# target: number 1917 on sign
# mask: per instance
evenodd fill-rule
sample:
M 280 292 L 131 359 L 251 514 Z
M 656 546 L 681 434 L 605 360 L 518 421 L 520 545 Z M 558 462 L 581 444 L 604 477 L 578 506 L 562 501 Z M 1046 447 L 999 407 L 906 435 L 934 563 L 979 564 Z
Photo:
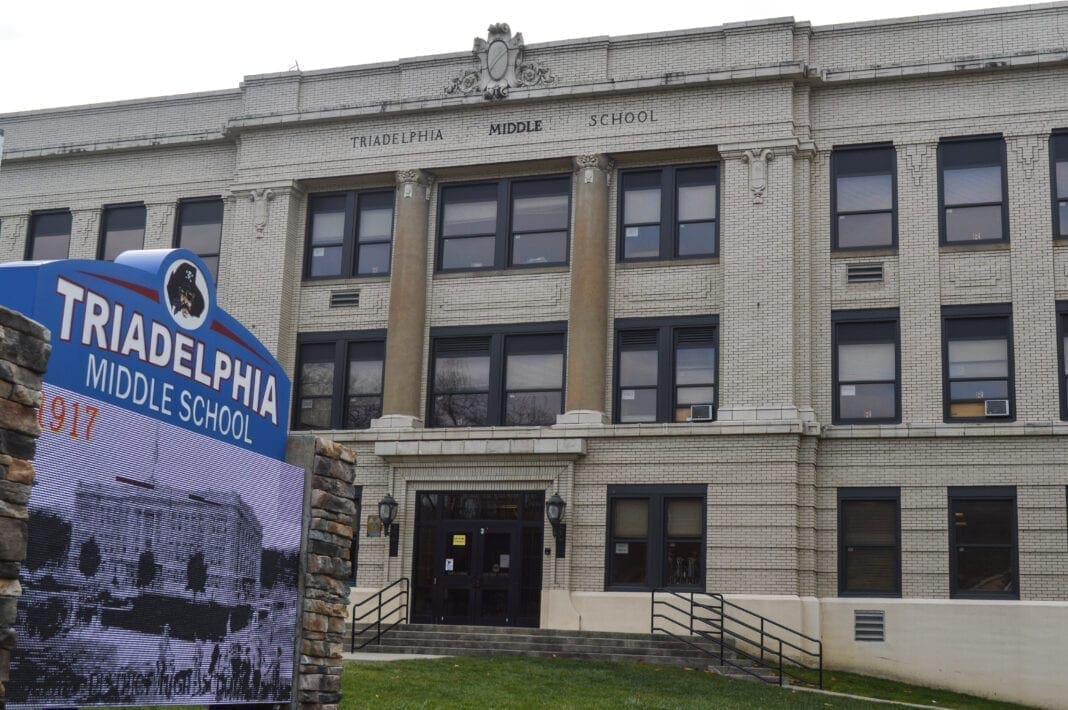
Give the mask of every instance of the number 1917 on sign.
M 42 430 L 48 429 L 57 434 L 67 432 L 71 438 L 80 439 L 90 441 L 99 411 L 97 407 L 74 401 L 69 402 L 62 396 L 55 396 L 51 397 L 46 393 L 42 393 L 41 403 L 37 410 L 37 417 L 38 423 Z

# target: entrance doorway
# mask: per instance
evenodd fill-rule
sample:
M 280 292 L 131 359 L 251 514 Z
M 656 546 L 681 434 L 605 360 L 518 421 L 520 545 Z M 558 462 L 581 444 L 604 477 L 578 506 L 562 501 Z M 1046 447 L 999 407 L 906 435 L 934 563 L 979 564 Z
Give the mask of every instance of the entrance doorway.
M 419 492 L 414 556 L 412 609 L 411 620 L 415 623 L 435 623 L 538 627 L 540 618 L 544 491 L 528 492 Z

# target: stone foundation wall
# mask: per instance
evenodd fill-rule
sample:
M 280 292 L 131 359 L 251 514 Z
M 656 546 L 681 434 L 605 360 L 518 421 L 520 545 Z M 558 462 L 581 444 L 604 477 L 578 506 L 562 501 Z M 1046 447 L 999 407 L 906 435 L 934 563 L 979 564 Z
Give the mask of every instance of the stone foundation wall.
M 50 333 L 46 328 L 13 311 L 0 307 L 0 710 L 5 706 L 6 692 L 11 657 L 16 645 L 15 623 L 17 602 L 21 592 L 19 577 L 20 567 L 26 556 L 28 511 L 27 506 L 35 473 L 32 461 L 36 451 L 36 440 L 40 433 L 35 410 L 39 406 L 42 378 L 51 352 Z
M 315 454 L 310 471 L 310 510 L 303 573 L 303 600 L 297 701 L 302 709 L 320 708 L 336 710 L 340 699 L 342 661 L 351 577 L 351 543 L 354 532 L 355 452 L 326 439 L 318 438 L 315 442 Z

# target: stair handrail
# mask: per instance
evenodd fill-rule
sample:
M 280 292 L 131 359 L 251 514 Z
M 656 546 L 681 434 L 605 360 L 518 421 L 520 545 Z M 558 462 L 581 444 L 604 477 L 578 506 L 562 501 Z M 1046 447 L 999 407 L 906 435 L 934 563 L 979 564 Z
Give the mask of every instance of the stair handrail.
M 658 588 L 651 591 L 650 620 L 650 634 L 664 633 L 699 649 L 712 658 L 718 655 L 683 638 L 681 630 L 717 645 L 719 663 L 737 668 L 766 682 L 772 681 L 727 658 L 725 652 L 727 638 L 757 647 L 760 656 L 748 652 L 736 644 L 732 645 L 731 651 L 777 673 L 778 684 L 782 685 L 787 676 L 806 685 L 812 682 L 790 666 L 818 673 L 817 687 L 823 688 L 823 665 L 822 642 L 765 616 L 725 599 L 722 594 L 698 592 L 681 593 L 676 590 Z M 784 666 L 783 655 L 784 646 L 812 659 L 810 666 L 796 657 Z M 685 623 L 677 618 L 658 612 L 658 607 L 670 609 L 685 619 Z M 728 628 L 728 624 L 752 631 L 752 636 Z M 798 644 L 783 638 L 783 633 L 795 635 Z M 806 641 L 816 646 L 815 652 L 801 645 Z M 672 597 L 682 601 L 683 608 L 671 602 Z M 679 634 L 666 626 L 679 626 Z M 712 599 L 712 604 L 703 600 L 698 596 Z M 668 596 L 667 600 L 658 598 L 658 594 Z M 739 618 L 743 613 L 747 618 Z
M 351 626 L 350 651 L 356 651 L 374 643 L 380 645 L 383 635 L 400 624 L 407 622 L 408 612 L 409 578 L 401 577 L 353 606 L 351 614 Z M 373 615 L 376 617 L 357 630 L 357 623 Z M 365 633 L 370 636 L 357 647 L 357 636 L 362 637 Z M 397 605 L 384 614 L 382 609 L 396 601 Z M 389 620 L 399 612 L 399 618 L 390 623 Z M 389 596 L 384 596 L 396 587 L 398 589 Z M 386 629 L 381 628 L 384 620 L 388 623 Z M 362 609 L 366 609 L 358 617 L 357 613 Z

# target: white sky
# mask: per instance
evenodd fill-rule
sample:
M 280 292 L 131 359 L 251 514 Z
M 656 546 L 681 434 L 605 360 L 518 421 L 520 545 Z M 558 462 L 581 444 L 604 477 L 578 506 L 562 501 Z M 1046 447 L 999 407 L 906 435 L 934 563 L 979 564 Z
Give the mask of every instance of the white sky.
M 787 16 L 819 25 L 1019 4 L 994 0 L 903 0 L 889 5 L 859 1 L 809 2 L 765 0 L 738 2 L 639 0 L 496 0 L 431 1 L 427 0 L 354 0 L 331 2 L 261 0 L 255 3 L 220 0 L 138 0 L 7 0 L 0 4 L 0 113 L 6 112 L 236 87 L 245 75 L 285 71 L 297 61 L 306 70 L 395 60 L 404 57 L 470 50 L 474 36 L 483 36 L 490 22 L 507 22 L 528 44 L 597 35 L 620 35 L 719 25 L 723 23 Z

